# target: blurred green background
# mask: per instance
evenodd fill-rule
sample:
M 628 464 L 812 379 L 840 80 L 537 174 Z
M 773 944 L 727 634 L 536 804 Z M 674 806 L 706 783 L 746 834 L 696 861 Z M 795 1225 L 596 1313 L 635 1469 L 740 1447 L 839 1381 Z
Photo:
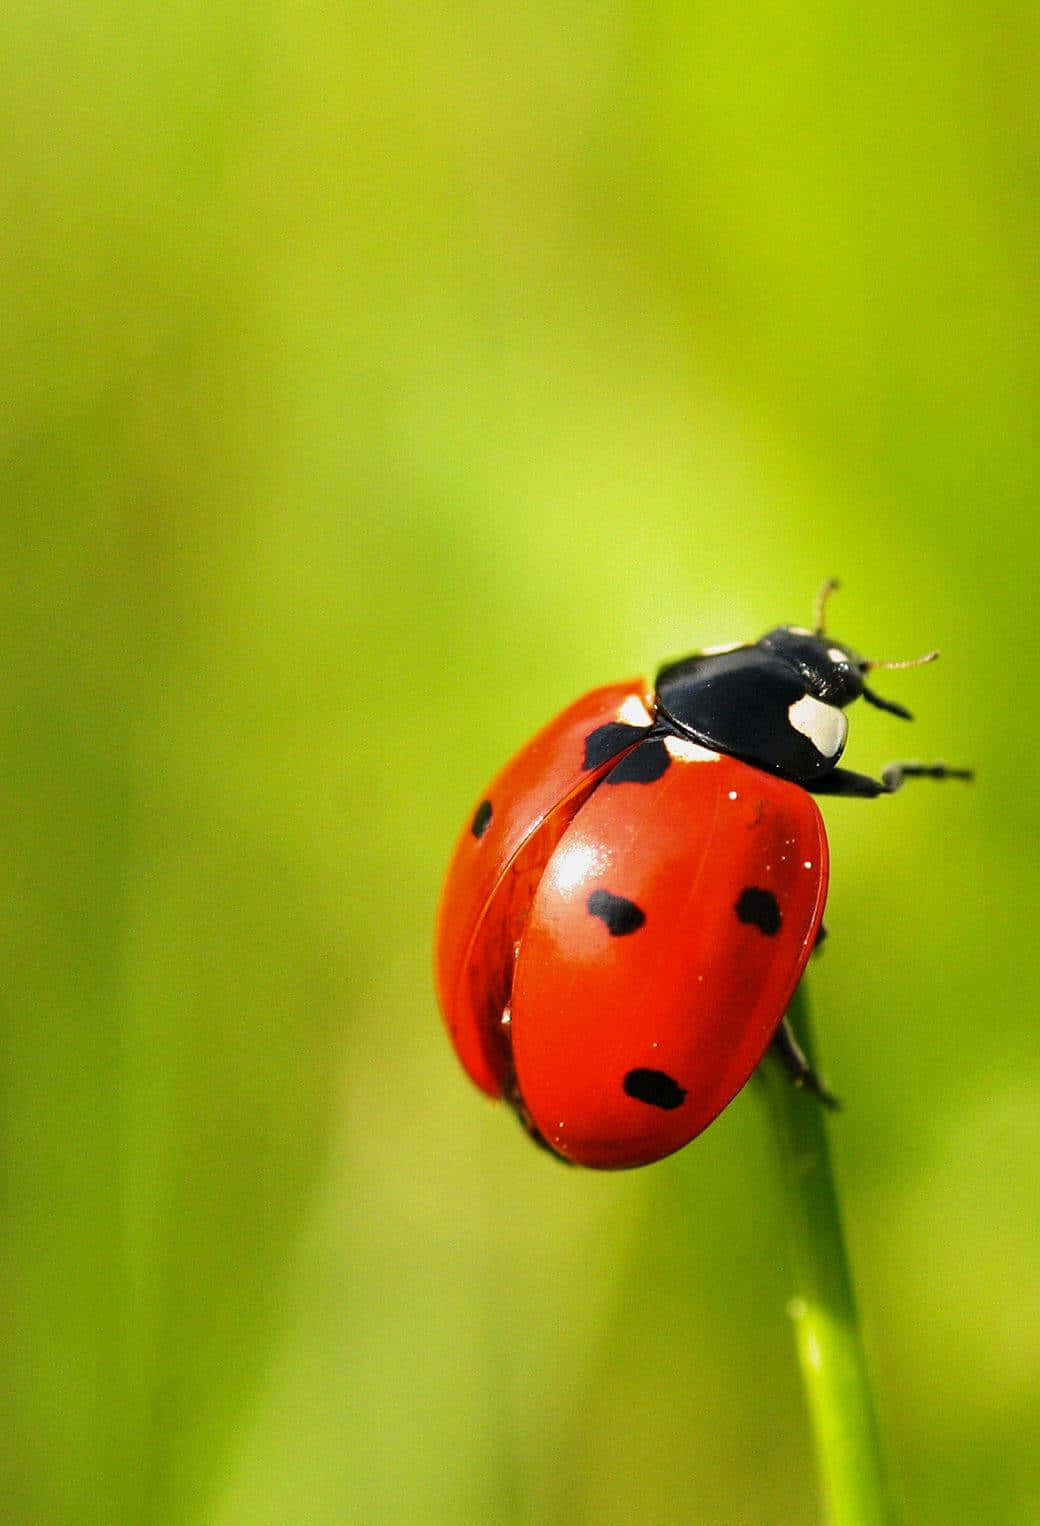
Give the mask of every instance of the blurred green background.
M 1040 21 L 1035 5 L 445 5 L 14 3 L 0 17 L 0 335 L 3 1081 L 0 1486 L 3 1520 L 20 1523 L 624 1523 L 783 1526 L 817 1519 L 811 1450 L 787 1327 L 784 1231 L 760 1100 L 753 1085 L 692 1149 L 654 1168 L 608 1176 L 559 1169 L 467 1084 L 442 1034 L 428 974 L 434 901 L 453 837 L 489 775 L 529 733 L 581 691 L 688 649 L 806 620 L 820 579 L 840 572 L 833 632 L 882 659 L 942 647 L 938 666 L 885 680 L 918 724 L 854 709 L 848 764 L 865 771 L 901 755 L 977 765 L 975 787 L 919 785 L 891 802 L 831 802 L 831 939 L 810 980 L 826 1071 L 847 1105 L 832 1131 L 863 1315 L 893 1467 L 912 1523 L 1022 1525 L 1040 1520 L 1040 1055 L 1037 1033 L 1037 493 L 1040 480 Z

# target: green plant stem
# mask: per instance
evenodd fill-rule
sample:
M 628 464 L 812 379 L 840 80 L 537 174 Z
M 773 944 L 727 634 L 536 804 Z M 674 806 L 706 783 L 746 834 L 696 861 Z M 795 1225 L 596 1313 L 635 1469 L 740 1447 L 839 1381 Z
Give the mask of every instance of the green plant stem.
M 813 1436 L 829 1526 L 897 1526 L 898 1517 L 885 1480 L 880 1440 L 852 1287 L 828 1145 L 825 1110 L 816 1097 L 792 1085 L 789 1077 L 775 1060 L 761 1067 L 784 1185 L 794 1290 L 789 1304 Z M 799 1041 L 812 1063 L 813 1047 L 803 981 L 787 1013 Z

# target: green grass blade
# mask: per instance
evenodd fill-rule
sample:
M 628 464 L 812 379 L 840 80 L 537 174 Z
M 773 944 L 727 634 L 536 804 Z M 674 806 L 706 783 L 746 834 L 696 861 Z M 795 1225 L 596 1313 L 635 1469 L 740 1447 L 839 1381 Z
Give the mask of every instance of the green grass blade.
M 815 1446 L 827 1522 L 832 1526 L 897 1526 L 899 1518 L 886 1481 L 877 1422 L 851 1280 L 827 1138 L 826 1112 L 815 1097 L 795 1087 L 778 1063 L 767 1063 L 762 1069 L 786 1199 L 793 1285 L 789 1305 Z M 803 1048 L 812 1060 L 813 1050 L 803 981 L 787 1014 Z

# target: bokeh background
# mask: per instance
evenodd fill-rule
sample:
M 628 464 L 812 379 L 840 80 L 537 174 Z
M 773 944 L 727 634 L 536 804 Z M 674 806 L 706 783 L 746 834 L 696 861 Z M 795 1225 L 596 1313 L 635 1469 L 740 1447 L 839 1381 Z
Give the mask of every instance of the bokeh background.
M 1025 1526 L 1040 1519 L 1040 1050 L 1037 1045 L 1037 623 L 1040 358 L 1040 23 L 1035 5 L 377 4 L 13 3 L 0 16 L 0 296 L 2 997 L 2 1518 L 13 1523 L 553 1523 L 659 1521 L 778 1526 L 817 1519 L 811 1448 L 787 1329 L 784 1229 L 762 1107 L 753 1085 L 688 1152 L 647 1170 L 604 1176 L 559 1168 L 466 1083 L 442 1034 L 428 971 L 434 901 L 453 837 L 490 774 L 531 731 L 581 691 L 695 647 L 806 620 L 820 579 L 840 572 L 833 631 L 881 659 L 942 647 L 940 664 L 884 683 L 920 717 L 914 728 L 858 706 L 847 759 L 863 771 L 902 755 L 976 764 L 974 787 L 919 785 L 893 800 L 828 805 L 834 867 L 827 948 L 810 978 L 826 1072 L 847 1103 L 832 1132 L 868 1345 L 897 1486 L 914 1524 Z

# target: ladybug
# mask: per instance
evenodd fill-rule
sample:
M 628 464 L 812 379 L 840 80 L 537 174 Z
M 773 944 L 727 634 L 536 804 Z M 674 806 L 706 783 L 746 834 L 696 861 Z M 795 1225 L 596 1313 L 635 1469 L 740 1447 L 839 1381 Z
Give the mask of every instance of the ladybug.
M 845 707 L 857 698 L 909 720 L 909 712 L 867 688 L 868 671 L 931 661 L 934 651 L 909 663 L 872 663 L 824 634 L 824 605 L 837 580 L 829 580 L 818 595 L 813 629 L 782 625 L 751 644 L 707 648 L 661 668 L 652 689 L 640 678 L 599 687 L 570 705 L 520 750 L 491 783 L 458 839 L 443 888 L 436 934 L 436 983 L 441 1007 L 458 1057 L 475 1084 L 492 1097 L 505 1097 L 535 1140 L 566 1161 L 596 1168 L 632 1167 L 656 1161 L 689 1143 L 743 1088 L 771 1044 L 795 1081 L 833 1104 L 793 1038 L 784 1014 L 811 953 L 820 939 L 828 881 L 828 843 L 815 795 L 871 797 L 894 793 L 907 777 L 970 777 L 970 771 L 922 764 L 891 765 L 878 780 L 837 766 L 848 736 Z

